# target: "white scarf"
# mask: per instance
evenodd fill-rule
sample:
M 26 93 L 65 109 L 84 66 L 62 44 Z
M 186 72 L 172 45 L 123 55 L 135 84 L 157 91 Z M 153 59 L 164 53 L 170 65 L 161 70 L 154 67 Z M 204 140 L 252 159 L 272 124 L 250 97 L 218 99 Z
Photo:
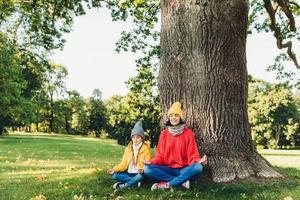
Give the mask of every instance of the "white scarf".
M 128 169 L 128 173 L 138 173 L 137 161 L 137 157 L 139 150 L 141 147 L 143 143 L 142 141 L 140 144 L 136 145 L 132 143 L 133 155 L 133 157 L 129 164 Z

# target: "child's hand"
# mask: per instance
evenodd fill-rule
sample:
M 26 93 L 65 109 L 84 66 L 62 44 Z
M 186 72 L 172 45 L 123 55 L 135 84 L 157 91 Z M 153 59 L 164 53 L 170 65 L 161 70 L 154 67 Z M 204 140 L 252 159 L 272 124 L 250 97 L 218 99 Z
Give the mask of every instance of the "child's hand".
M 138 169 L 138 173 L 141 174 L 145 173 L 144 172 L 144 170 L 142 169 Z
M 107 169 L 107 173 L 111 175 L 115 172 L 114 171 L 113 169 L 109 169 L 108 171 Z
M 142 162 L 145 164 L 151 164 L 150 160 L 146 160 L 144 156 L 142 159 Z
M 208 156 L 204 155 L 203 156 L 199 161 L 200 164 L 207 165 L 207 157 Z

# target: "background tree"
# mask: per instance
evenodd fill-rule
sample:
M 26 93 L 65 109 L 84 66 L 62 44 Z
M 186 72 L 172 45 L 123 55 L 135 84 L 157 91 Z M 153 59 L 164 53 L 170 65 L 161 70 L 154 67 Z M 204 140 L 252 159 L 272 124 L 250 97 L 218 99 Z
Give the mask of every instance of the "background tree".
M 123 96 L 114 95 L 107 100 L 105 102 L 106 107 L 109 114 L 108 122 L 109 124 L 108 132 L 109 136 L 110 137 L 117 140 L 118 144 L 126 145 L 130 139 L 130 132 L 135 122 L 131 119 L 135 118 L 134 111 L 130 109 L 130 105 L 128 103 L 128 98 L 127 96 L 123 97 Z
M 20 87 L 24 87 L 20 95 L 14 95 L 18 99 L 18 104 L 14 101 L 14 105 L 18 105 L 19 109 L 20 112 L 14 112 L 15 117 L 11 118 L 14 126 L 23 126 L 35 122 L 38 126 L 39 117 L 38 112 L 34 112 L 40 104 L 37 102 L 38 98 L 42 83 L 46 79 L 41 79 L 48 67 L 48 58 L 52 51 L 58 48 L 62 48 L 64 44 L 63 33 L 69 32 L 75 15 L 85 14 L 82 6 L 84 2 L 78 1 L 67 2 L 63 1 L 49 1 L 45 2 L 35 1 L 13 1 L 9 0 L 0 2 L 1 13 L 0 16 L 0 34 L 5 36 L 18 54 L 18 57 L 14 57 L 14 66 L 18 67 L 22 72 L 22 77 L 14 76 L 20 78 L 18 82 Z M 0 63 L 7 64 L 1 57 Z M 1 46 L 7 44 L 1 41 Z M 5 109 L 5 105 L 2 103 L 3 109 Z M 9 65 L 5 65 L 7 66 L 14 68 Z
M 93 96 L 89 99 L 89 107 L 87 111 L 88 112 L 88 116 L 89 124 L 88 126 L 90 131 L 94 132 L 96 137 L 100 137 L 101 132 L 104 132 L 107 128 L 107 111 L 103 101 L 102 100 L 102 94 L 100 90 L 99 89 L 95 89 L 93 92 Z
M 133 121 L 137 121 L 140 119 L 143 123 L 143 127 L 145 131 L 145 137 L 150 143 L 152 147 L 156 145 L 159 137 L 160 129 L 159 125 L 161 113 L 160 115 L 159 97 L 156 84 L 156 80 L 155 74 L 156 68 L 152 65 L 143 65 L 142 62 L 140 66 L 139 64 L 137 70 L 138 74 L 134 77 L 130 78 L 127 83 L 127 85 L 130 91 L 128 95 L 128 105 L 129 103 L 131 112 L 135 112 L 134 116 Z
M 137 75 L 129 79 L 126 84 L 130 92 L 123 100 L 128 100 L 127 104 L 131 113 L 131 123 L 133 121 L 142 120 L 146 139 L 150 141 L 152 147 L 156 145 L 159 137 L 160 129 L 159 125 L 161 118 L 161 113 L 159 103 L 159 97 L 157 85 L 157 80 L 160 50 L 159 43 L 159 34 L 158 27 L 154 26 L 158 23 L 159 1 L 133 1 L 128 0 L 124 1 L 114 1 L 114 3 L 107 6 L 112 12 L 112 16 L 113 20 L 133 20 L 134 27 L 129 31 L 123 31 L 120 39 L 116 44 L 116 52 L 125 51 L 131 51 L 136 53 L 140 53 L 141 57 L 136 60 L 136 67 Z M 127 19 L 131 14 L 134 18 Z
M 22 92 L 25 87 L 26 89 L 26 82 L 23 77 L 22 70 L 19 64 L 18 53 L 17 49 L 15 47 L 7 37 L 0 32 L 0 72 L 1 70 L 0 77 L 0 135 L 4 132 L 5 127 L 15 125 L 14 122 L 17 117 L 21 114 L 21 103 L 25 101 L 22 96 Z
M 59 95 L 62 95 L 65 90 L 65 79 L 67 75 L 67 71 L 65 67 L 61 65 L 55 64 L 50 62 L 48 65 L 48 69 L 46 73 L 44 90 L 45 90 L 48 95 L 49 99 L 49 131 L 52 132 L 54 131 L 54 103 L 55 97 L 59 97 Z
M 88 130 L 88 121 L 87 117 L 86 108 L 87 104 L 85 100 L 78 92 L 73 90 L 74 91 L 69 91 L 67 92 L 68 96 L 68 98 L 64 100 L 66 108 L 65 119 L 65 128 L 67 133 L 72 133 L 76 134 L 80 133 L 82 134 L 86 134 Z
M 252 133 L 252 137 L 257 144 L 262 146 L 265 148 L 271 148 L 294 147 L 296 143 L 295 138 L 297 138 L 297 129 L 299 126 L 299 113 L 293 97 L 292 93 L 286 84 L 271 84 L 260 80 L 256 80 L 252 79 L 249 83 L 249 91 L 248 106 L 249 120 L 251 127 Z

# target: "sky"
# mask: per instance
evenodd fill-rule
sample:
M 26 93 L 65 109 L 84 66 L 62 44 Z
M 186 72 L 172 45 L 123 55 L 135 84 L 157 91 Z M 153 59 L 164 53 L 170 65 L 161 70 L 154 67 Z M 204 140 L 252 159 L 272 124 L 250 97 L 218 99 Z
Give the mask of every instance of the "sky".
M 66 43 L 63 51 L 58 51 L 52 56 L 52 60 L 56 63 L 64 65 L 68 70 L 68 76 L 66 82 L 67 90 L 76 90 L 84 97 L 90 97 L 94 89 L 100 89 L 103 99 L 107 99 L 113 95 L 124 95 L 128 92 L 125 83 L 128 79 L 136 74 L 134 61 L 138 56 L 129 52 L 116 53 L 115 48 L 115 44 L 120 37 L 123 30 L 130 30 L 131 23 L 124 22 L 112 22 L 110 14 L 108 10 L 104 9 L 99 10 L 95 9 L 88 11 L 86 15 L 77 17 L 74 19 L 73 31 L 65 35 Z M 275 74 L 265 71 L 266 67 L 272 64 L 275 56 L 281 51 L 277 50 L 275 38 L 270 34 L 251 35 L 247 40 L 247 59 L 248 73 L 257 78 L 271 82 L 275 82 Z M 296 68 L 292 66 L 290 68 Z

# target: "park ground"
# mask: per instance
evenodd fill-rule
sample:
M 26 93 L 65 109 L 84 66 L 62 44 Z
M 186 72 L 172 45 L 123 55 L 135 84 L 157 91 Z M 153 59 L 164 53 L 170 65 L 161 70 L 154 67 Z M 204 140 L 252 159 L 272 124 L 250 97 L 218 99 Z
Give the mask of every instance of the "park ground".
M 201 181 L 201 179 L 193 182 L 189 190 L 180 187 L 162 191 L 150 191 L 151 182 L 147 182 L 140 188 L 136 188 L 117 190 L 113 190 L 112 186 L 114 182 L 108 174 L 106 174 L 106 170 L 119 162 L 123 153 L 125 147 L 117 144 L 114 140 L 104 139 L 99 139 L 77 136 L 50 134 L 12 134 L 0 137 L 0 200 L 84 200 L 110 199 L 205 199 L 215 200 L 224 199 L 275 200 L 300 200 L 300 150 L 259 150 L 261 154 L 283 174 L 286 178 L 280 179 L 236 182 L 229 184 L 220 184 Z

